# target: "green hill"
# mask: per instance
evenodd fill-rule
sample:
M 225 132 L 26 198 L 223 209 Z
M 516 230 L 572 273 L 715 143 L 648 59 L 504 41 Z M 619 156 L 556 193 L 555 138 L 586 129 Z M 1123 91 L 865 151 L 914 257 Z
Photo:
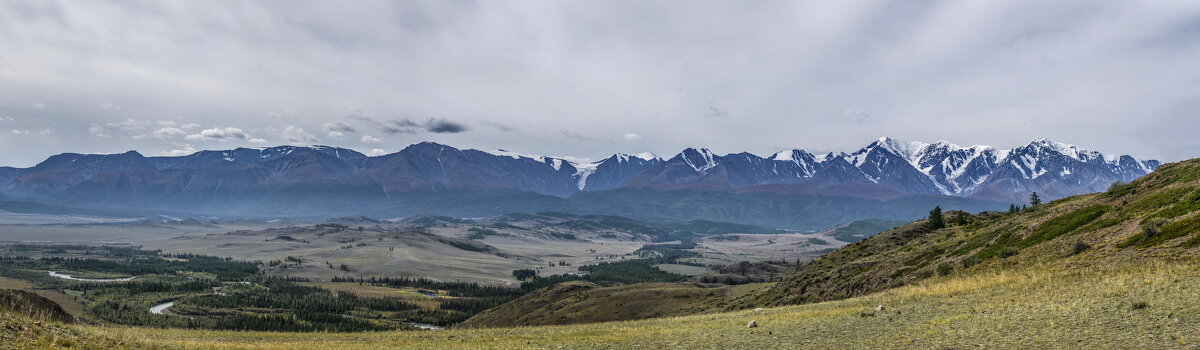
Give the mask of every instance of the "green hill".
M 456 326 L 460 328 L 481 328 L 556 325 L 628 320 L 728 311 L 735 305 L 763 291 L 769 285 L 759 284 L 735 286 L 686 283 L 642 283 L 605 287 L 587 282 L 578 281 L 562 283 L 538 290 L 471 318 Z
M 781 305 L 853 297 L 909 284 L 937 275 L 959 275 L 982 271 L 1012 269 L 1029 266 L 1068 264 L 1075 262 L 1110 263 L 1150 260 L 1166 260 L 1197 256 L 1200 243 L 1200 171 L 1200 160 L 1190 160 L 1163 166 L 1153 173 L 1131 183 L 1114 185 L 1108 192 L 1065 198 L 1014 214 L 988 213 L 967 216 L 965 225 L 956 225 L 936 230 L 927 229 L 925 221 L 917 221 L 850 245 L 805 264 L 759 299 L 762 304 Z M 957 212 L 946 215 L 953 219 Z

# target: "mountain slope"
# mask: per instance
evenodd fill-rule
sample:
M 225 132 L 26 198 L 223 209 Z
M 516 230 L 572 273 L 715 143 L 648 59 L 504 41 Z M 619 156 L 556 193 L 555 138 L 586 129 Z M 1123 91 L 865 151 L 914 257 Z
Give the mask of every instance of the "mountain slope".
M 455 328 L 482 328 L 576 324 L 675 316 L 725 311 L 732 305 L 763 290 L 763 285 L 722 286 L 685 283 L 642 283 L 604 287 L 588 282 L 575 281 L 558 284 L 538 290 L 473 317 L 460 324 Z
M 957 225 L 937 230 L 928 230 L 924 221 L 915 222 L 850 245 L 807 263 L 759 299 L 761 303 L 788 304 L 852 297 L 912 283 L 939 274 L 961 274 L 990 269 L 1006 269 L 1043 264 L 1062 264 L 1078 254 L 1092 263 L 1109 263 L 1200 256 L 1200 164 L 1200 160 L 1190 160 L 1163 166 L 1151 174 L 1128 184 L 1112 186 L 1108 192 L 1065 198 L 1015 214 L 987 213 L 968 216 L 966 225 Z M 946 215 L 951 223 L 957 212 Z

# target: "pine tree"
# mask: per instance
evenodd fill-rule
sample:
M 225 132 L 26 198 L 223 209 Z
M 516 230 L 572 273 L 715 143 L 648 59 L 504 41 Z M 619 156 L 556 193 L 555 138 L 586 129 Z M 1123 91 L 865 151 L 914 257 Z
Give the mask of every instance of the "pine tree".
M 1037 192 L 1033 192 L 1030 197 L 1031 206 L 1035 207 L 1041 204 L 1042 203 L 1040 198 Z
M 1010 204 L 1010 207 L 1008 213 L 1010 214 L 1014 214 L 1018 212 L 1018 209 L 1016 205 L 1014 204 Z
M 945 221 L 940 206 L 935 206 L 935 208 L 929 212 L 929 216 L 927 222 L 927 227 L 931 230 L 935 230 L 940 229 L 945 227 Z
M 956 216 L 955 219 L 955 224 L 959 226 L 962 226 L 967 225 L 968 222 L 964 211 L 958 211 Z

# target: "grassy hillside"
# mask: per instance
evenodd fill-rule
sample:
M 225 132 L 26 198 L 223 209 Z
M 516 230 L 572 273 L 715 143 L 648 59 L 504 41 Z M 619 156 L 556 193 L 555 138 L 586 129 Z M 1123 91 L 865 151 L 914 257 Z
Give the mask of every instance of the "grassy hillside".
M 1095 263 L 1077 256 L 1058 266 L 1033 265 L 1006 271 L 988 271 L 965 276 L 934 277 L 912 285 L 857 298 L 811 304 L 693 316 L 575 325 L 500 329 L 350 333 L 278 333 L 79 326 L 53 327 L 85 339 L 135 339 L 141 344 L 189 349 L 364 349 L 410 348 L 535 349 L 569 348 L 573 349 L 686 348 L 760 349 L 767 348 L 934 349 L 955 348 L 1196 348 L 1200 337 L 1200 262 L 1194 258 L 1172 262 Z M 750 320 L 756 320 L 760 326 L 751 330 L 745 327 Z M 874 316 L 862 317 L 863 312 L 874 312 Z M 877 305 L 884 305 L 883 311 L 874 311 Z
M 1049 264 L 1063 264 L 1075 256 L 1099 263 L 1166 259 L 1197 256 L 1200 243 L 1200 170 L 1200 160 L 1192 160 L 1163 166 L 1157 171 L 1131 183 L 1113 186 L 1108 192 L 1065 198 L 1014 214 L 988 213 L 980 215 L 967 215 L 966 223 L 937 230 L 928 230 L 924 221 L 915 222 L 850 245 L 803 265 L 798 271 L 760 298 L 760 303 L 778 305 L 852 297 L 908 284 L 937 275 L 955 275 Z M 956 212 L 947 215 L 949 223 L 955 221 Z
M 881 219 L 865 219 L 863 220 L 858 220 L 832 228 L 824 232 L 827 235 L 831 236 L 840 241 L 851 243 L 859 241 L 885 231 L 907 224 L 908 221 Z
M 538 290 L 496 308 L 475 316 L 456 326 L 460 328 L 477 328 L 552 325 L 587 323 L 675 316 L 711 312 L 728 311 L 734 305 L 763 291 L 770 285 L 762 284 L 736 286 L 716 285 L 705 285 L 690 283 L 643 283 L 605 287 L 587 282 L 577 281 L 563 283 Z

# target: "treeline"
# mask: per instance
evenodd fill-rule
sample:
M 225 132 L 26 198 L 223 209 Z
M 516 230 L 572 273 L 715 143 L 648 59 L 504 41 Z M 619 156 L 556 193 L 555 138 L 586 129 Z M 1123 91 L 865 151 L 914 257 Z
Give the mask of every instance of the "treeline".
M 503 304 L 515 298 L 508 295 L 504 297 L 473 298 L 439 299 L 439 308 L 443 310 L 451 310 L 473 315 Z
M 157 256 L 160 252 L 159 250 L 149 251 L 140 249 L 136 247 L 116 246 L 63 245 L 62 244 L 50 245 L 22 244 L 5 245 L 7 251 L 13 253 L 26 253 L 37 252 L 51 254 L 63 254 L 74 253 L 114 258 L 126 258 L 149 257 Z
M 239 280 L 259 273 L 259 268 L 250 262 L 236 261 L 209 257 L 203 258 L 197 257 L 183 261 L 158 258 L 111 260 L 51 257 L 36 260 L 32 260 L 38 263 L 36 268 L 70 270 L 135 276 L 155 274 L 173 274 L 177 271 L 184 271 L 208 273 L 214 274 L 219 280 Z
M 579 275 L 568 274 L 566 275 L 534 276 L 521 284 L 521 289 L 527 292 L 563 282 L 572 281 L 587 281 L 603 285 L 626 284 L 650 282 L 676 282 L 684 279 L 688 276 L 664 271 L 654 267 L 650 259 L 636 259 L 617 262 L 605 262 L 595 265 L 580 266 L 579 270 L 587 273 Z
M 519 296 L 525 293 L 519 290 L 500 286 L 484 285 L 472 282 L 443 282 L 426 278 L 394 277 L 362 277 L 356 278 L 348 276 L 340 277 L 334 276 L 330 282 L 349 282 L 370 285 L 393 287 L 407 287 L 438 290 L 446 290 L 450 296 L 459 297 L 490 297 Z
M 681 259 L 700 257 L 700 254 L 689 250 L 697 247 L 694 242 L 690 241 L 678 244 L 649 244 L 645 245 L 634 252 L 636 254 L 643 260 L 650 264 L 677 264 L 704 267 L 709 267 L 703 264 L 684 260 Z
M 91 298 L 123 298 L 145 293 L 173 293 L 206 292 L 210 291 L 212 287 L 219 285 L 218 281 L 210 280 L 191 280 L 179 282 L 151 281 L 105 282 L 87 282 L 76 284 L 70 288 L 79 290 Z
M 120 324 L 170 328 L 182 328 L 224 330 L 259 331 L 312 332 L 316 331 L 333 332 L 378 331 L 396 329 L 396 325 L 391 325 L 371 320 L 345 316 L 336 314 L 304 311 L 281 313 L 251 313 L 238 311 L 218 313 L 206 316 L 201 315 L 184 317 L 179 316 L 150 314 L 144 306 L 112 300 L 95 303 L 88 311 L 106 321 Z
M 264 288 L 253 288 L 225 293 L 225 295 L 208 295 L 189 297 L 181 300 L 181 304 L 220 309 L 247 309 L 251 308 L 268 309 L 279 309 L 297 312 L 324 313 L 345 313 L 352 310 L 361 309 L 389 312 L 417 309 L 417 305 L 394 298 L 363 298 L 348 292 L 334 293 L 326 289 L 301 285 L 279 280 L 264 283 Z

